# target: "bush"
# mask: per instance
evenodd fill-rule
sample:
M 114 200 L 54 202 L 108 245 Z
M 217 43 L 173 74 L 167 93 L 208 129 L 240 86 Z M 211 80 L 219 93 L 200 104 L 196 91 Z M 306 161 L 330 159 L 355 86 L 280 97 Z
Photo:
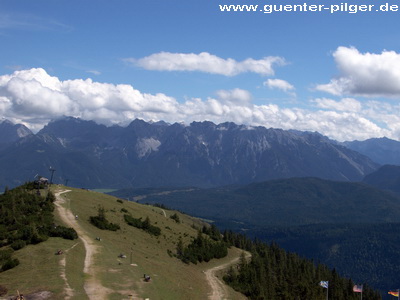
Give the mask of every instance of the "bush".
M 92 224 L 93 225 L 100 229 L 105 230 L 115 231 L 121 228 L 120 227 L 118 224 L 110 223 L 109 221 L 98 216 L 91 216 L 90 219 L 89 219 Z
M 78 235 L 76 231 L 72 228 L 67 228 L 63 226 L 57 226 L 50 231 L 50 236 L 55 237 L 60 237 L 66 239 L 73 240 L 78 238 Z
M 26 242 L 22 240 L 17 240 L 13 242 L 10 246 L 13 250 L 18 250 L 24 248 L 26 246 Z
M 90 223 L 100 229 L 105 230 L 115 231 L 120 229 L 120 226 L 117 224 L 111 223 L 106 219 L 105 214 L 105 209 L 101 207 L 98 210 L 98 216 L 91 216 L 89 219 Z
M 180 219 L 178 215 L 176 213 L 173 215 L 169 217 L 174 220 L 176 223 L 180 223 Z
M 17 259 L 13 259 L 12 258 L 8 259 L 5 263 L 4 262 L 0 269 L 0 272 L 4 272 L 5 271 L 13 268 L 19 265 L 19 260 Z
M 126 214 L 127 215 L 124 215 L 125 222 L 129 225 L 143 230 L 154 236 L 159 236 L 161 233 L 161 229 L 158 227 L 153 225 L 152 226 L 148 217 L 143 221 L 142 222 L 141 218 L 138 219 Z

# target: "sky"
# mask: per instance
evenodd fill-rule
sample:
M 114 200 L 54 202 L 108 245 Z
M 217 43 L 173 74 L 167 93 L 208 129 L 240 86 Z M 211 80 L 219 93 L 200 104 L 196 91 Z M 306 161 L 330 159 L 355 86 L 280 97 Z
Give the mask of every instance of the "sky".
M 50 121 L 65 116 L 73 116 L 107 125 L 118 124 L 124 126 L 136 118 L 151 121 L 182 122 L 188 124 L 194 121 L 231 122 L 247 125 L 318 132 L 338 141 L 362 140 L 383 136 L 400 141 L 400 7 L 400 2 L 380 0 L 185 0 L 116 0 L 112 1 L 76 0 L 0 0 L 0 118 L 27 125 L 35 133 Z M 232 11 L 239 6 L 253 11 Z

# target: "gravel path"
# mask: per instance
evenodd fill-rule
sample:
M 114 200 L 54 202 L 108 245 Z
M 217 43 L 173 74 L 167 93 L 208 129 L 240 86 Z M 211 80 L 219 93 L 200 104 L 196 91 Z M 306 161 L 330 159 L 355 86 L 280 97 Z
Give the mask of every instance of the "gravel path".
M 70 190 L 63 190 L 65 191 L 60 191 L 55 194 L 56 200 L 55 204 L 58 212 L 61 218 L 66 225 L 66 226 L 74 228 L 84 245 L 86 253 L 85 257 L 84 266 L 83 272 L 88 275 L 85 281 L 84 286 L 85 291 L 89 299 L 92 300 L 106 299 L 108 294 L 110 293 L 110 290 L 104 287 L 96 276 L 96 271 L 94 263 L 94 256 L 98 251 L 98 245 L 95 244 L 92 238 L 90 238 L 86 231 L 82 228 L 76 220 L 74 214 L 68 209 L 61 205 L 67 201 L 60 195 L 64 193 L 70 192 Z M 64 274 L 63 278 L 65 279 L 66 283 L 65 293 L 68 299 L 73 296 L 73 290 L 70 289 L 65 274 Z

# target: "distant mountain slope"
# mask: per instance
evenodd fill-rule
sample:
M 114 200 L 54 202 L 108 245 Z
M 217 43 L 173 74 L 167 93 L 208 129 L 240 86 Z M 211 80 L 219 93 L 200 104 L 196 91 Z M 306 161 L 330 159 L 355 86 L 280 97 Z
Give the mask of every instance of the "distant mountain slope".
M 141 202 L 156 203 L 161 203 L 173 208 L 179 209 L 192 215 L 213 220 L 225 225 L 225 227 L 250 229 L 271 226 L 288 226 L 310 224 L 335 223 L 363 223 L 396 222 L 400 213 L 400 198 L 388 193 L 361 183 L 339 182 L 313 178 L 291 178 L 250 184 L 242 187 L 229 187 L 183 191 L 176 191 L 172 193 L 159 193 L 147 195 Z M 124 190 L 122 195 L 118 191 L 111 194 L 126 197 L 128 191 Z
M 347 147 L 362 154 L 367 156 L 376 162 L 382 165 L 389 164 L 396 165 L 400 165 L 400 142 L 386 138 L 374 138 L 363 141 L 354 141 L 342 143 Z
M 32 134 L 32 132 L 25 126 L 21 124 L 14 124 L 11 122 L 7 120 L 3 120 L 1 121 L 0 122 L 0 147 L 16 141 L 21 138 L 25 137 Z
M 0 186 L 12 185 L 30 180 L 38 173 L 46 177 L 50 176 L 49 167 L 56 169 L 54 182 L 62 183 L 66 182 L 77 187 L 101 188 L 187 186 L 208 187 L 231 184 L 243 184 L 271 179 L 314 176 L 329 179 L 347 181 L 358 181 L 379 166 L 368 158 L 343 146 L 337 144 L 318 134 L 312 133 L 301 134 L 277 129 L 268 129 L 264 127 L 252 127 L 230 123 L 216 124 L 209 122 L 194 122 L 187 126 L 181 124 L 149 123 L 136 119 L 127 127 L 114 126 L 110 127 L 70 117 L 61 119 L 51 122 L 35 135 L 31 135 L 7 145 L 7 149 L 0 149 Z
M 324 224 L 301 226 L 286 228 L 269 228 L 261 229 L 254 233 L 257 238 L 266 241 L 274 241 L 287 251 L 294 252 L 306 257 L 311 258 L 315 261 L 320 261 L 329 266 L 336 268 L 341 275 L 352 277 L 355 281 L 360 283 L 365 282 L 372 286 L 381 290 L 383 295 L 384 294 L 398 284 L 397 274 L 398 270 L 392 267 L 400 263 L 400 248 L 399 250 L 400 237 L 398 233 L 400 229 L 400 223 L 360 224 L 350 224 Z
M 376 171 L 372 173 L 367 175 L 363 180 L 363 182 L 370 185 L 380 189 L 394 192 L 400 194 L 400 166 L 390 165 L 384 165 Z

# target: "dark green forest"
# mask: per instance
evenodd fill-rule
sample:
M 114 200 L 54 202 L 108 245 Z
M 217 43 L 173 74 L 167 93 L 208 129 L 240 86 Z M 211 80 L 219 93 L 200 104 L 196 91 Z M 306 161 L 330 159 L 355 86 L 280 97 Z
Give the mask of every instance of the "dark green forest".
M 360 294 L 352 291 L 355 284 L 352 280 L 339 275 L 336 269 L 330 269 L 325 265 L 320 263 L 316 264 L 311 260 L 303 258 L 296 254 L 285 251 L 274 243 L 269 245 L 259 241 L 252 241 L 244 236 L 231 232 L 224 232 L 224 241 L 228 244 L 241 248 L 250 252 L 252 256 L 249 262 L 243 254 L 237 268 L 231 267 L 224 277 L 225 282 L 251 299 L 258 300 L 264 299 L 297 300 L 326 299 L 326 294 L 327 290 L 318 284 L 322 281 L 329 281 L 329 286 L 328 291 L 329 295 L 329 299 L 344 300 L 360 299 Z M 363 285 L 363 299 L 375 300 L 376 299 L 382 299 L 380 293 L 372 289 L 365 283 Z
M 331 267 L 335 267 L 342 275 L 350 277 L 361 282 L 366 282 L 385 293 L 389 290 L 399 287 L 398 270 L 397 266 L 400 264 L 400 237 L 398 233 L 400 230 L 400 223 L 379 223 L 377 224 L 328 224 L 310 225 L 291 227 L 282 227 L 266 228 L 257 230 L 252 234 L 263 240 L 274 241 L 286 250 L 298 253 L 303 256 L 312 258 L 316 261 L 320 261 Z
M 34 183 L 29 183 L 11 190 L 6 189 L 4 194 L 0 195 L 0 271 L 4 271 L 13 267 L 19 264 L 18 260 L 12 258 L 12 252 L 20 249 L 30 244 L 37 244 L 46 240 L 50 237 L 61 237 L 67 239 L 74 239 L 78 238 L 76 231 L 72 228 L 68 228 L 55 224 L 53 214 L 55 197 L 49 190 L 38 190 Z

